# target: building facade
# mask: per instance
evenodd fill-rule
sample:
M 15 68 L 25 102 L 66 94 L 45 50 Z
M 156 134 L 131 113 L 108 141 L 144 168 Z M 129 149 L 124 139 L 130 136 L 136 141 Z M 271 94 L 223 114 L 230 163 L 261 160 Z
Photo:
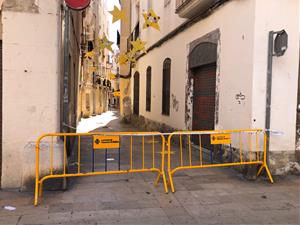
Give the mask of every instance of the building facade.
M 2 102 L 1 112 L 2 134 L 0 161 L 1 188 L 31 188 L 35 178 L 35 142 L 39 136 L 45 133 L 64 132 L 74 132 L 77 120 L 77 84 L 81 70 L 81 52 L 82 12 L 69 10 L 62 1 L 45 0 L 41 1 L 30 0 L 28 1 L 4 0 L 1 9 L 1 50 L 1 79 L 2 83 L 1 88 Z M 54 159 L 54 170 L 62 169 L 63 158 L 62 153 L 63 146 L 60 140 L 55 140 L 54 149 L 62 154 L 57 154 Z M 41 160 L 45 162 L 49 161 L 49 146 L 46 142 L 42 146 Z M 41 172 L 49 166 L 46 162 L 40 167 Z
M 81 116 L 86 118 L 94 115 L 98 115 L 108 110 L 108 97 L 111 93 L 111 86 L 109 80 L 109 75 L 111 71 L 111 54 L 107 48 L 102 52 L 99 51 L 99 40 L 105 36 L 109 37 L 108 14 L 105 1 L 93 1 L 87 10 L 83 22 L 83 34 L 84 36 L 82 44 L 84 49 L 83 54 L 93 51 L 95 54 L 92 58 L 84 57 L 83 60 L 83 73 L 80 82 L 80 87 L 79 112 L 81 112 Z
M 269 160 L 272 170 L 285 166 L 287 162 L 297 161 L 296 141 L 298 79 L 299 73 L 299 40 L 300 26 L 299 21 L 300 13 L 298 0 L 280 0 L 276 1 L 246 0 L 242 1 L 234 0 L 225 1 L 169 0 L 160 1 L 142 0 L 138 1 L 132 0 L 131 4 L 130 35 L 126 38 L 133 41 L 137 36 L 147 43 L 148 52 L 138 58 L 135 68 L 131 68 L 130 93 L 131 120 L 147 129 L 162 130 L 208 130 L 258 128 L 266 128 L 266 120 L 270 120 L 270 129 L 279 131 L 276 136 L 271 134 Z M 288 35 L 288 48 L 282 57 L 273 57 L 271 107 L 267 105 L 266 97 L 268 82 L 267 78 L 268 64 L 268 43 L 270 31 L 280 31 L 285 30 Z M 151 28 L 143 29 L 144 19 L 142 14 L 152 8 L 159 17 L 160 32 Z M 125 93 L 126 85 L 121 85 L 121 92 Z M 125 102 L 125 97 L 121 97 L 121 102 Z M 121 112 L 126 108 L 121 104 Z
M 132 112 L 131 95 L 131 72 L 130 65 L 128 64 L 122 64 L 124 65 L 119 65 L 120 81 L 119 79 L 120 89 L 120 114 L 124 121 L 125 121 L 129 122 L 131 117 Z M 132 31 L 131 26 L 132 21 L 131 20 L 131 9 L 132 1 L 122 0 L 120 1 L 122 10 L 126 13 L 127 17 L 128 17 L 127 20 L 122 20 L 121 22 L 120 33 L 120 54 L 124 54 L 129 50 L 128 41 Z

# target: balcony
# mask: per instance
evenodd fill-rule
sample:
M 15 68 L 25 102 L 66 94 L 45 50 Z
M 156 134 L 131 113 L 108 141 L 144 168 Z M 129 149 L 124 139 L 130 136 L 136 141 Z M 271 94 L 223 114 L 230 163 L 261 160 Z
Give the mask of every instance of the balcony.
M 183 18 L 187 18 L 191 19 L 192 18 L 198 14 L 200 14 L 204 12 L 220 0 L 176 0 L 176 12 L 179 16 Z

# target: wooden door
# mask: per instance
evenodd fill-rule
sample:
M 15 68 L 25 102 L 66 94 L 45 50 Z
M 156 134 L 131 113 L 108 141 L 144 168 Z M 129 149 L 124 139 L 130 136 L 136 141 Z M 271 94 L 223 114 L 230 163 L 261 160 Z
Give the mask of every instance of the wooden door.
M 193 74 L 194 79 L 193 100 L 193 130 L 201 131 L 204 130 L 214 130 L 215 120 L 216 93 L 216 66 L 214 63 L 213 65 L 203 66 L 199 68 L 194 69 Z M 202 145 L 206 147 L 210 147 L 210 142 L 209 135 L 203 135 L 202 140 Z M 199 139 L 195 137 L 192 141 L 196 144 L 199 144 Z

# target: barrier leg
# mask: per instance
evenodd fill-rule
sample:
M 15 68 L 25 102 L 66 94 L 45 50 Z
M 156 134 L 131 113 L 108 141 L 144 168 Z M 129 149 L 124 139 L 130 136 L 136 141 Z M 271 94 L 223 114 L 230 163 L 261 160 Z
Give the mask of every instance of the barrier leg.
M 265 169 L 267 173 L 267 175 L 271 183 L 274 183 L 274 181 L 270 171 L 268 167 L 268 166 L 263 164 L 259 169 L 258 174 L 257 172 L 257 176 L 259 176 L 264 168 L 265 168 Z
M 265 165 L 265 168 L 270 181 L 273 185 L 274 182 L 272 176 L 269 169 L 267 165 Z
M 43 191 L 43 182 L 41 182 L 39 186 L 39 197 L 42 197 Z
M 164 186 L 166 194 L 167 192 L 168 194 L 168 187 L 166 177 L 164 170 L 162 173 Z
M 170 186 L 171 188 L 172 193 L 176 192 L 175 191 L 173 180 L 170 170 L 168 173 Z
M 261 165 L 257 173 L 257 176 L 261 176 L 260 175 L 264 167 L 264 165 Z
M 38 197 L 39 189 L 38 180 L 36 180 L 35 185 L 35 193 L 34 202 L 34 206 L 37 206 L 38 204 Z

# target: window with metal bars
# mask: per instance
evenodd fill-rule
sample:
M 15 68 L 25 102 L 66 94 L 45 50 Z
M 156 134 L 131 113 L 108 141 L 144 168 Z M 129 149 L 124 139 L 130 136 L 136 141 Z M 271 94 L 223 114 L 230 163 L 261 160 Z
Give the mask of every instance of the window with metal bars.
M 150 66 L 147 68 L 146 75 L 146 111 L 150 112 L 151 110 L 151 86 L 152 70 Z
M 170 115 L 170 89 L 171 71 L 171 59 L 168 58 L 164 60 L 163 67 L 163 77 L 162 96 L 162 114 L 167 116 Z

